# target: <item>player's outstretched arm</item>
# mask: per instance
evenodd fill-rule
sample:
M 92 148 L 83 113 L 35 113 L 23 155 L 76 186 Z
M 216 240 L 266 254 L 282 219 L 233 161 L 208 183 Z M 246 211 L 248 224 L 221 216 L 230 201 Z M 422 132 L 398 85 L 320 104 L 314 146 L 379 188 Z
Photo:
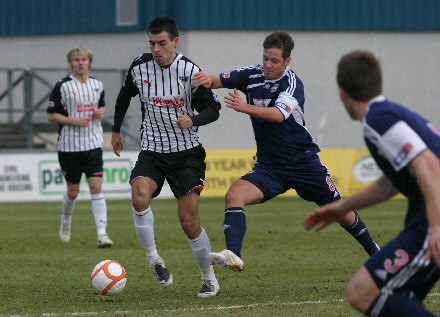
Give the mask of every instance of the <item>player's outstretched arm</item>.
M 364 189 L 353 195 L 347 198 L 342 199 L 320 207 L 316 209 L 305 218 L 304 225 L 305 229 L 310 230 L 315 229 L 318 231 L 339 220 L 348 212 L 352 210 L 356 210 L 374 205 L 385 201 L 399 192 L 397 190 L 392 184 L 390 180 L 384 176 L 381 177 Z
M 210 75 L 204 72 L 200 72 L 194 75 L 193 87 L 198 87 L 202 86 L 206 88 L 216 89 L 219 88 L 223 88 L 219 75 Z

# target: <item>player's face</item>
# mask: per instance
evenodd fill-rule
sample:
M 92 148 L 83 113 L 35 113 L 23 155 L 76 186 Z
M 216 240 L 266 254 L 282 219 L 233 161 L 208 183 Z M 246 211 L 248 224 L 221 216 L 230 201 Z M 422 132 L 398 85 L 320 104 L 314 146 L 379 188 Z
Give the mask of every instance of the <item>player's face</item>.
M 90 61 L 87 55 L 79 53 L 73 55 L 70 62 L 71 69 L 74 76 L 79 77 L 85 75 L 87 75 L 89 71 L 91 66 Z
M 290 64 L 291 56 L 286 59 L 282 58 L 282 50 L 278 48 L 270 48 L 264 50 L 263 55 L 263 62 L 264 74 L 266 79 L 271 80 L 277 79 L 282 77 L 286 68 Z
M 179 39 L 180 38 L 176 37 L 171 41 L 170 36 L 167 32 L 162 32 L 158 34 L 149 34 L 149 41 L 150 49 L 155 61 L 161 66 L 167 66 L 171 64 L 174 60 L 176 56 L 176 50 L 178 43 Z

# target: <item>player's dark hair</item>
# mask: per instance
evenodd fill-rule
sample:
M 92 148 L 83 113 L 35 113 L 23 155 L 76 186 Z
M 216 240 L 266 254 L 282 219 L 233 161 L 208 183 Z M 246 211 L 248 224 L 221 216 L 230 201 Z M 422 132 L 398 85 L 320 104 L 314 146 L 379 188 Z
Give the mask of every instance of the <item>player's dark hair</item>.
M 350 97 L 357 101 L 367 101 L 382 93 L 382 78 L 380 62 L 375 56 L 375 55 L 367 51 L 357 50 L 343 56 L 339 62 L 337 68 L 337 82 L 339 86 L 350 95 Z
M 156 18 L 152 21 L 148 27 L 148 32 L 155 35 L 163 32 L 167 32 L 169 35 L 171 40 L 179 36 L 179 31 L 176 22 L 172 19 L 168 17 L 161 16 Z
M 282 56 L 285 60 L 286 59 L 290 56 L 292 51 L 294 48 L 294 41 L 293 39 L 287 32 L 283 31 L 276 31 L 266 37 L 263 43 L 263 49 L 277 48 L 282 50 Z

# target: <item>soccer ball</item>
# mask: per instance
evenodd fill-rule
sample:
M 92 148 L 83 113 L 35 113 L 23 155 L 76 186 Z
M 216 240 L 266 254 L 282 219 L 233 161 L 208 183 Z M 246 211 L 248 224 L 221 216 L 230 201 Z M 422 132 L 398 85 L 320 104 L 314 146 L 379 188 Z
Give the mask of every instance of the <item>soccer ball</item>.
M 128 276 L 123 266 L 117 262 L 112 260 L 104 260 L 97 264 L 93 270 L 91 277 L 92 286 L 98 294 L 105 295 L 115 295 L 121 292 L 124 288 L 126 284 Z

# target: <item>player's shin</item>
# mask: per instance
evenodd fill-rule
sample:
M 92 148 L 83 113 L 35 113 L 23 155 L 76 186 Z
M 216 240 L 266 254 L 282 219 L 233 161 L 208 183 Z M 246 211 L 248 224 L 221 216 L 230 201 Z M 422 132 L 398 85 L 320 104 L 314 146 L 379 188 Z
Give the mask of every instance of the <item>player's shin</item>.
M 246 231 L 246 217 L 245 210 L 239 207 L 233 207 L 225 209 L 224 231 L 227 249 L 235 253 L 239 257 L 241 258 L 241 251 L 244 238 Z
M 355 221 L 352 225 L 347 227 L 341 225 L 344 229 L 354 237 L 363 247 L 369 256 L 371 256 L 376 253 L 379 249 L 378 245 L 375 242 L 372 238 L 368 229 L 357 212 L 354 210 L 355 216 Z

